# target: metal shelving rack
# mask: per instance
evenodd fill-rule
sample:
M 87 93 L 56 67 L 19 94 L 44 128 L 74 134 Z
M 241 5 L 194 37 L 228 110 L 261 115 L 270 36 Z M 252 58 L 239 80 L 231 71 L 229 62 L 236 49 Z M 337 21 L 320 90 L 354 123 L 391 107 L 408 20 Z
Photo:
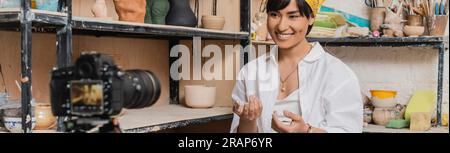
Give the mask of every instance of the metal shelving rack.
M 21 102 L 23 115 L 22 116 L 22 128 L 25 133 L 31 132 L 31 108 L 32 92 L 31 94 L 32 76 L 31 72 L 32 70 L 31 60 L 32 48 L 32 36 L 33 30 L 40 29 L 49 29 L 49 32 L 55 32 L 57 36 L 57 67 L 64 66 L 70 63 L 71 55 L 71 26 L 70 22 L 71 18 L 71 0 L 59 0 L 58 5 L 58 13 L 31 9 L 31 0 L 21 0 L 21 8 L 13 9 L 4 12 L 0 12 L 0 29 L 15 30 L 19 30 L 21 35 Z
M 241 45 L 246 46 L 250 44 L 250 0 L 240 0 L 240 22 L 241 20 L 240 32 L 227 32 L 215 30 L 208 30 L 197 28 L 193 28 L 174 26 L 165 26 L 119 22 L 102 21 L 79 17 L 72 17 L 72 0 L 59 0 L 58 13 L 54 12 L 48 12 L 31 9 L 31 0 L 21 0 L 22 5 L 19 9 L 6 11 L 0 11 L 0 29 L 13 30 L 19 30 L 21 34 L 21 73 L 22 79 L 21 92 L 21 101 L 23 114 L 22 119 L 22 126 L 25 133 L 31 132 L 31 101 L 32 97 L 31 88 L 32 71 L 31 58 L 32 50 L 31 45 L 32 35 L 33 31 L 46 32 L 54 32 L 57 36 L 57 67 L 64 67 L 71 64 L 72 52 L 72 34 L 81 35 L 106 36 L 141 38 L 152 38 L 165 39 L 169 41 L 169 48 L 175 45 L 179 44 L 180 40 L 191 39 L 194 37 L 200 37 L 204 39 L 233 40 L 241 40 Z M 170 104 L 179 104 L 179 81 L 173 80 L 170 76 Z M 177 57 L 169 57 L 169 63 L 170 65 L 177 60 Z M 241 51 L 241 60 L 244 61 L 245 52 Z

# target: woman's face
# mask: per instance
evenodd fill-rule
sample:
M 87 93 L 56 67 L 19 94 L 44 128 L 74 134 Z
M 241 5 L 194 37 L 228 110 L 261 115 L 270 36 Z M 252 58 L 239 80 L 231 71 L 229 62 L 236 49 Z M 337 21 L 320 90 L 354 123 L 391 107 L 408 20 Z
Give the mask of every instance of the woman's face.
M 277 11 L 268 12 L 268 30 L 273 39 L 280 49 L 289 49 L 294 47 L 304 41 L 307 33 L 308 27 L 314 19 L 309 19 L 305 16 L 301 16 L 296 0 L 291 0 L 290 4 L 285 8 L 281 10 Z

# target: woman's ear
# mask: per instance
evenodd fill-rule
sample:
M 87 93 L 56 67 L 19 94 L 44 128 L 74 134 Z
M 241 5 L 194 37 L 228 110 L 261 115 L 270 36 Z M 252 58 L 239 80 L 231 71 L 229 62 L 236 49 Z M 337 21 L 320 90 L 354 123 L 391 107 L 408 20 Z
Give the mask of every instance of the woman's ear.
M 315 20 L 315 18 L 310 18 L 309 21 L 309 25 L 312 26 L 314 24 Z

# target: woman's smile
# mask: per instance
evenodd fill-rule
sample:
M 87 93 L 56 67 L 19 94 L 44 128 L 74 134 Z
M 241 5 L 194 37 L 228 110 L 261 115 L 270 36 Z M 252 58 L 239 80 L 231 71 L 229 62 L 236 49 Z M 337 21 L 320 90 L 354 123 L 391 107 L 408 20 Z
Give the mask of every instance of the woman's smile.
M 291 37 L 295 35 L 295 33 L 291 33 L 283 32 L 284 33 L 280 32 L 275 32 L 278 39 L 278 40 L 283 41 L 289 40 Z

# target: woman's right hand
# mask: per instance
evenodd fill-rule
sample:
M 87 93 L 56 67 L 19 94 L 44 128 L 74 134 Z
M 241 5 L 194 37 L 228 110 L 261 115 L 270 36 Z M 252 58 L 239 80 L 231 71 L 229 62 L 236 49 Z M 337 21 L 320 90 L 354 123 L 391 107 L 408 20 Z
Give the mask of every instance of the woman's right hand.
M 249 102 L 245 103 L 244 105 L 240 105 L 240 103 L 239 102 L 235 102 L 233 108 L 233 112 L 237 114 L 240 118 L 241 120 L 250 121 L 254 121 L 260 117 L 262 112 L 263 106 L 260 100 L 255 96 L 250 96 L 249 98 Z

